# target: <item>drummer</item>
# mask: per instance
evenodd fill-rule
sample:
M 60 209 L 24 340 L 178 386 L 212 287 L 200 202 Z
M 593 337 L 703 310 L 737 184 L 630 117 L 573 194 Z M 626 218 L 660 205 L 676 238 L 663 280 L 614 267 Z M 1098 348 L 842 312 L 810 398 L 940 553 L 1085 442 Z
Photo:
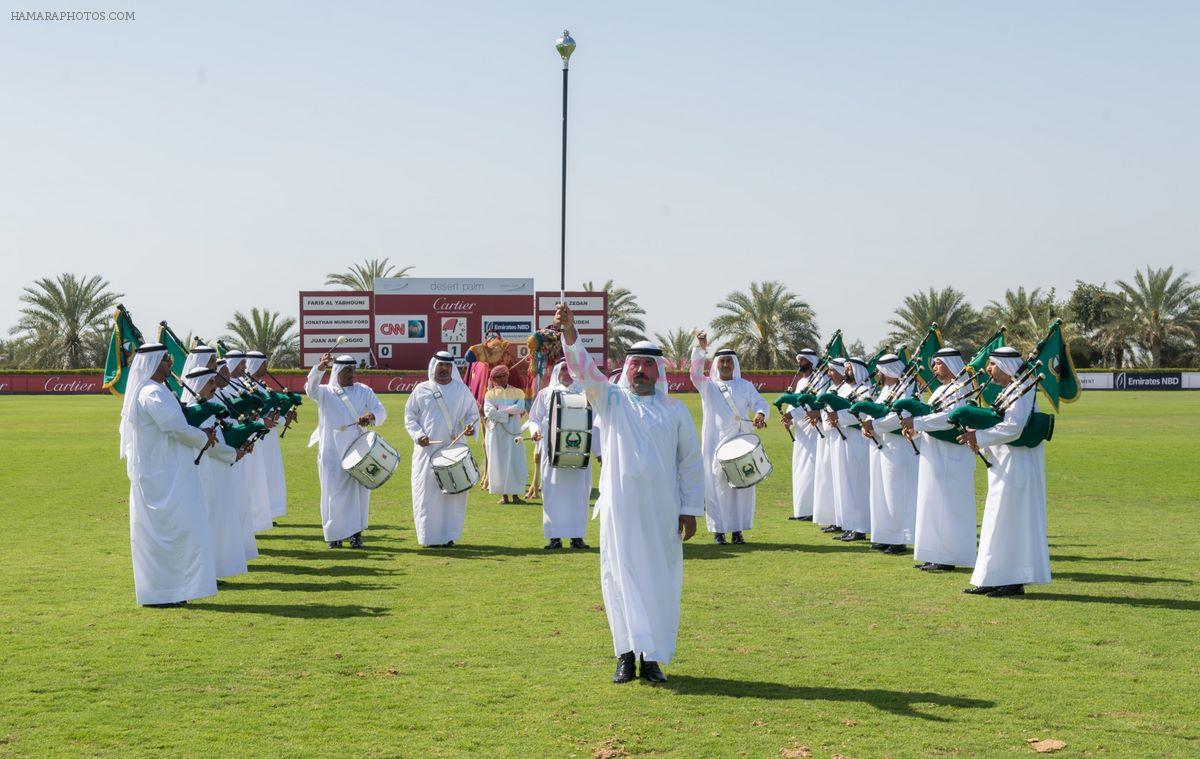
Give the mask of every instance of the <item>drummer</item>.
M 363 547 L 362 533 L 368 525 L 370 491 L 351 478 L 342 468 L 343 455 L 368 424 L 382 425 L 387 417 L 387 412 L 369 386 L 355 382 L 356 359 L 346 355 L 335 358 L 326 352 L 318 364 L 310 370 L 305 387 L 305 394 L 316 402 L 318 410 L 318 425 L 309 440 L 309 447 L 318 444 L 318 471 L 321 489 L 320 512 L 324 537 L 330 548 L 340 548 L 347 537 L 352 548 Z M 325 385 L 320 384 L 322 373 L 331 370 Z
M 472 436 L 479 418 L 479 408 L 474 397 L 459 375 L 453 354 L 440 350 L 429 361 L 427 380 L 416 385 L 405 406 L 405 428 L 416 445 L 412 460 L 411 486 L 414 521 L 419 545 L 433 548 L 453 548 L 455 540 L 460 539 L 465 520 L 467 492 L 448 494 L 440 491 L 433 469 L 433 459 L 453 442 Z
M 545 447 L 545 439 L 550 427 L 550 400 L 554 392 L 583 393 L 583 387 L 573 380 L 565 360 L 554 366 L 548 386 L 540 391 L 535 398 L 530 413 L 529 423 L 534 441 L 538 441 L 541 454 L 538 464 L 541 471 L 543 486 L 543 535 L 549 542 L 543 547 L 548 550 L 562 549 L 562 538 L 569 538 L 571 549 L 585 549 L 590 547 L 584 542 L 587 520 L 587 512 L 592 484 L 591 467 L 577 468 L 556 467 L 552 465 L 550 453 Z M 592 428 L 593 451 L 597 450 L 598 433 Z
M 741 378 L 739 362 L 734 351 L 727 349 L 717 350 L 708 375 L 704 372 L 708 342 L 707 332 L 701 331 L 696 334 L 696 344 L 691 355 L 690 379 L 701 396 L 703 410 L 702 449 L 704 464 L 706 521 L 708 530 L 714 534 L 714 543 L 722 545 L 726 543 L 725 533 L 730 531 L 733 544 L 745 544 L 744 532 L 752 528 L 755 509 L 755 487 L 732 488 L 717 460 L 718 448 L 731 439 L 765 427 L 770 405 L 750 382 Z

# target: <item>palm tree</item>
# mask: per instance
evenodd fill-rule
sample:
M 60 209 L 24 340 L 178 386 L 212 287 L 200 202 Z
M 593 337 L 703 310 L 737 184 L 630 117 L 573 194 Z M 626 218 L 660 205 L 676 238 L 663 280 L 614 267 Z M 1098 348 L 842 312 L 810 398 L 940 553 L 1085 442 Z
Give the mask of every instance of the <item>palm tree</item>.
M 714 332 L 724 345 L 738 352 L 742 367 L 748 369 L 793 368 L 795 354 L 800 348 L 816 345 L 818 332 L 813 311 L 810 306 L 781 282 L 768 281 L 759 283 L 751 283 L 749 293 L 738 291 L 731 293 L 716 308 L 726 312 L 716 317 L 710 324 Z
M 1054 297 L 1055 292 L 1053 287 L 1048 294 L 1043 294 L 1040 288 L 1035 288 L 1028 292 L 1021 286 L 1015 291 L 1007 289 L 1003 301 L 992 300 L 983 310 L 984 320 L 1006 327 L 1006 342 L 1025 353 L 1034 347 L 1053 318 L 1058 315 L 1058 310 Z
M 887 323 L 893 328 L 889 338 L 892 344 L 917 346 L 926 334 L 930 324 L 936 322 L 940 327 L 943 339 L 947 345 L 958 348 L 968 355 L 982 338 L 984 326 L 979 313 L 967 302 L 964 294 L 950 286 L 938 291 L 931 287 L 928 291 L 920 291 L 906 297 L 900 307 L 895 310 L 896 317 Z
M 43 277 L 24 289 L 19 301 L 25 304 L 20 310 L 20 318 L 9 334 L 16 336 L 14 352 L 25 367 L 66 369 L 103 364 L 103 352 L 97 359 L 92 348 L 98 335 L 103 336 L 108 318 L 122 295 L 109 291 L 109 283 L 100 276 L 85 277 L 67 273 L 54 278 Z
M 394 277 L 398 278 L 406 276 L 413 266 L 407 266 L 397 269 L 386 257 L 382 259 L 369 259 L 360 264 L 353 264 L 346 273 L 332 273 L 326 276 L 325 285 L 341 286 L 351 290 L 366 291 L 373 291 L 376 278 Z
M 669 369 L 679 371 L 687 369 L 690 365 L 690 355 L 694 337 L 691 331 L 683 328 L 677 328 L 664 334 L 658 332 L 654 336 L 655 340 L 663 350 L 665 360 Z
M 626 288 L 614 286 L 614 282 L 610 279 L 604 283 L 603 287 L 598 288 L 590 281 L 583 283 L 581 289 L 587 292 L 605 292 L 607 296 L 607 316 L 606 323 L 608 335 L 608 358 L 610 362 L 619 362 L 630 345 L 645 338 L 645 323 L 640 317 L 647 313 L 638 304 L 635 296 Z
M 280 313 L 262 309 L 252 308 L 249 319 L 239 310 L 225 327 L 231 334 L 221 338 L 237 349 L 262 351 L 268 358 L 268 364 L 274 366 L 294 366 L 299 364 L 299 347 L 298 334 L 293 330 L 297 320 L 292 317 L 283 317 Z
M 1189 282 L 1187 273 L 1174 276 L 1173 267 L 1154 269 L 1147 265 L 1145 271 L 1136 271 L 1133 284 L 1120 280 L 1115 281 L 1127 303 L 1128 318 L 1135 335 L 1134 343 L 1149 354 L 1151 366 L 1161 367 L 1164 346 L 1172 340 L 1187 340 L 1192 333 L 1196 302 L 1200 295 L 1200 286 Z

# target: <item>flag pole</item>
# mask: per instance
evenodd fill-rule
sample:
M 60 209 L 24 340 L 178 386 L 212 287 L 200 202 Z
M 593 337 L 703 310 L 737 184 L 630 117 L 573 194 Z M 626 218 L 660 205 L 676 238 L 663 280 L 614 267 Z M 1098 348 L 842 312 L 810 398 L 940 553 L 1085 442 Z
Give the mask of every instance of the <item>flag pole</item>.
M 575 41 L 571 38 L 568 30 L 564 29 L 561 36 L 556 42 L 556 48 L 562 59 L 562 127 L 561 150 L 561 197 L 560 220 L 560 302 L 565 303 L 565 266 L 566 262 L 565 247 L 566 231 L 565 227 L 566 205 L 567 169 L 568 87 L 569 59 L 575 48 Z

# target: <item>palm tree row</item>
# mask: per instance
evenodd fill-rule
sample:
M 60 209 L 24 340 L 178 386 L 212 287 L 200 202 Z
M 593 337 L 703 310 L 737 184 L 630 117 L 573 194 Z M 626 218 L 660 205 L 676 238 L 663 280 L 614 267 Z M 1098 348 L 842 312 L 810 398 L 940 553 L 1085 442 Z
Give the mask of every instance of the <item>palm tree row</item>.
M 1172 267 L 1157 269 L 1148 266 L 1129 281 L 1117 280 L 1114 288 L 1078 281 L 1068 297 L 1059 300 L 1054 289 L 1020 287 L 976 310 L 962 292 L 952 287 L 917 292 L 905 297 L 888 323 L 891 330 L 884 345 L 916 345 L 932 322 L 939 324 L 945 342 L 971 353 L 998 325 L 1006 326 L 1008 343 L 1028 351 L 1055 317 L 1062 317 L 1077 367 L 1105 366 L 1200 367 L 1200 286 Z M 0 342 L 0 366 L 65 369 L 104 365 L 111 312 L 120 297 L 102 277 L 62 274 L 55 278 L 40 278 L 22 291 L 19 321 L 9 332 L 12 339 Z M 819 345 L 819 332 L 812 307 L 780 281 L 751 282 L 748 290 L 731 292 L 716 307 L 718 314 L 710 323 L 714 341 L 738 351 L 745 369 L 788 369 L 798 348 Z M 265 309 L 251 308 L 249 314 L 238 311 L 226 325 L 223 340 L 232 347 L 265 352 L 275 366 L 297 366 L 301 361 L 296 319 Z M 608 293 L 609 360 L 618 361 L 632 343 L 645 338 L 645 311 L 630 290 L 609 280 L 599 287 L 587 281 L 582 290 Z M 410 266 L 398 270 L 384 259 L 369 262 L 326 280 L 356 289 L 372 290 L 376 276 L 405 276 Z M 655 335 L 673 369 L 687 366 L 692 340 L 692 330 L 680 328 Z M 859 340 L 853 349 L 869 353 Z

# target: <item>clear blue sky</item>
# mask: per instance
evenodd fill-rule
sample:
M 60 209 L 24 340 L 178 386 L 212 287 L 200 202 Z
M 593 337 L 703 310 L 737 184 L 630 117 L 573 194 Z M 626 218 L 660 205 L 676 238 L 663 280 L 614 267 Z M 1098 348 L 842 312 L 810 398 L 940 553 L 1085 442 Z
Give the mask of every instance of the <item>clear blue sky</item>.
M 0 330 L 15 322 L 20 288 L 35 277 L 67 271 L 105 275 L 144 325 L 166 318 L 180 331 L 216 335 L 234 310 L 259 305 L 295 314 L 297 289 L 320 287 L 325 274 L 367 257 L 387 256 L 425 276 L 532 276 L 546 288 L 557 287 L 560 69 L 552 42 L 567 25 L 580 45 L 572 63 L 568 283 L 613 278 L 639 295 L 652 331 L 706 324 L 721 296 L 754 280 L 783 279 L 816 309 L 820 326 L 874 343 L 903 295 L 928 285 L 960 287 L 979 306 L 1017 285 L 1069 288 L 1075 278 L 1112 282 L 1146 263 L 1196 270 L 1200 235 L 1200 2 L 886 2 L 174 3 L 130 1 L 135 22 L 17 22 L 11 10 L 61 9 L 62 3 L 11 3 L 0 15 L 0 235 L 5 275 L 0 282 Z

